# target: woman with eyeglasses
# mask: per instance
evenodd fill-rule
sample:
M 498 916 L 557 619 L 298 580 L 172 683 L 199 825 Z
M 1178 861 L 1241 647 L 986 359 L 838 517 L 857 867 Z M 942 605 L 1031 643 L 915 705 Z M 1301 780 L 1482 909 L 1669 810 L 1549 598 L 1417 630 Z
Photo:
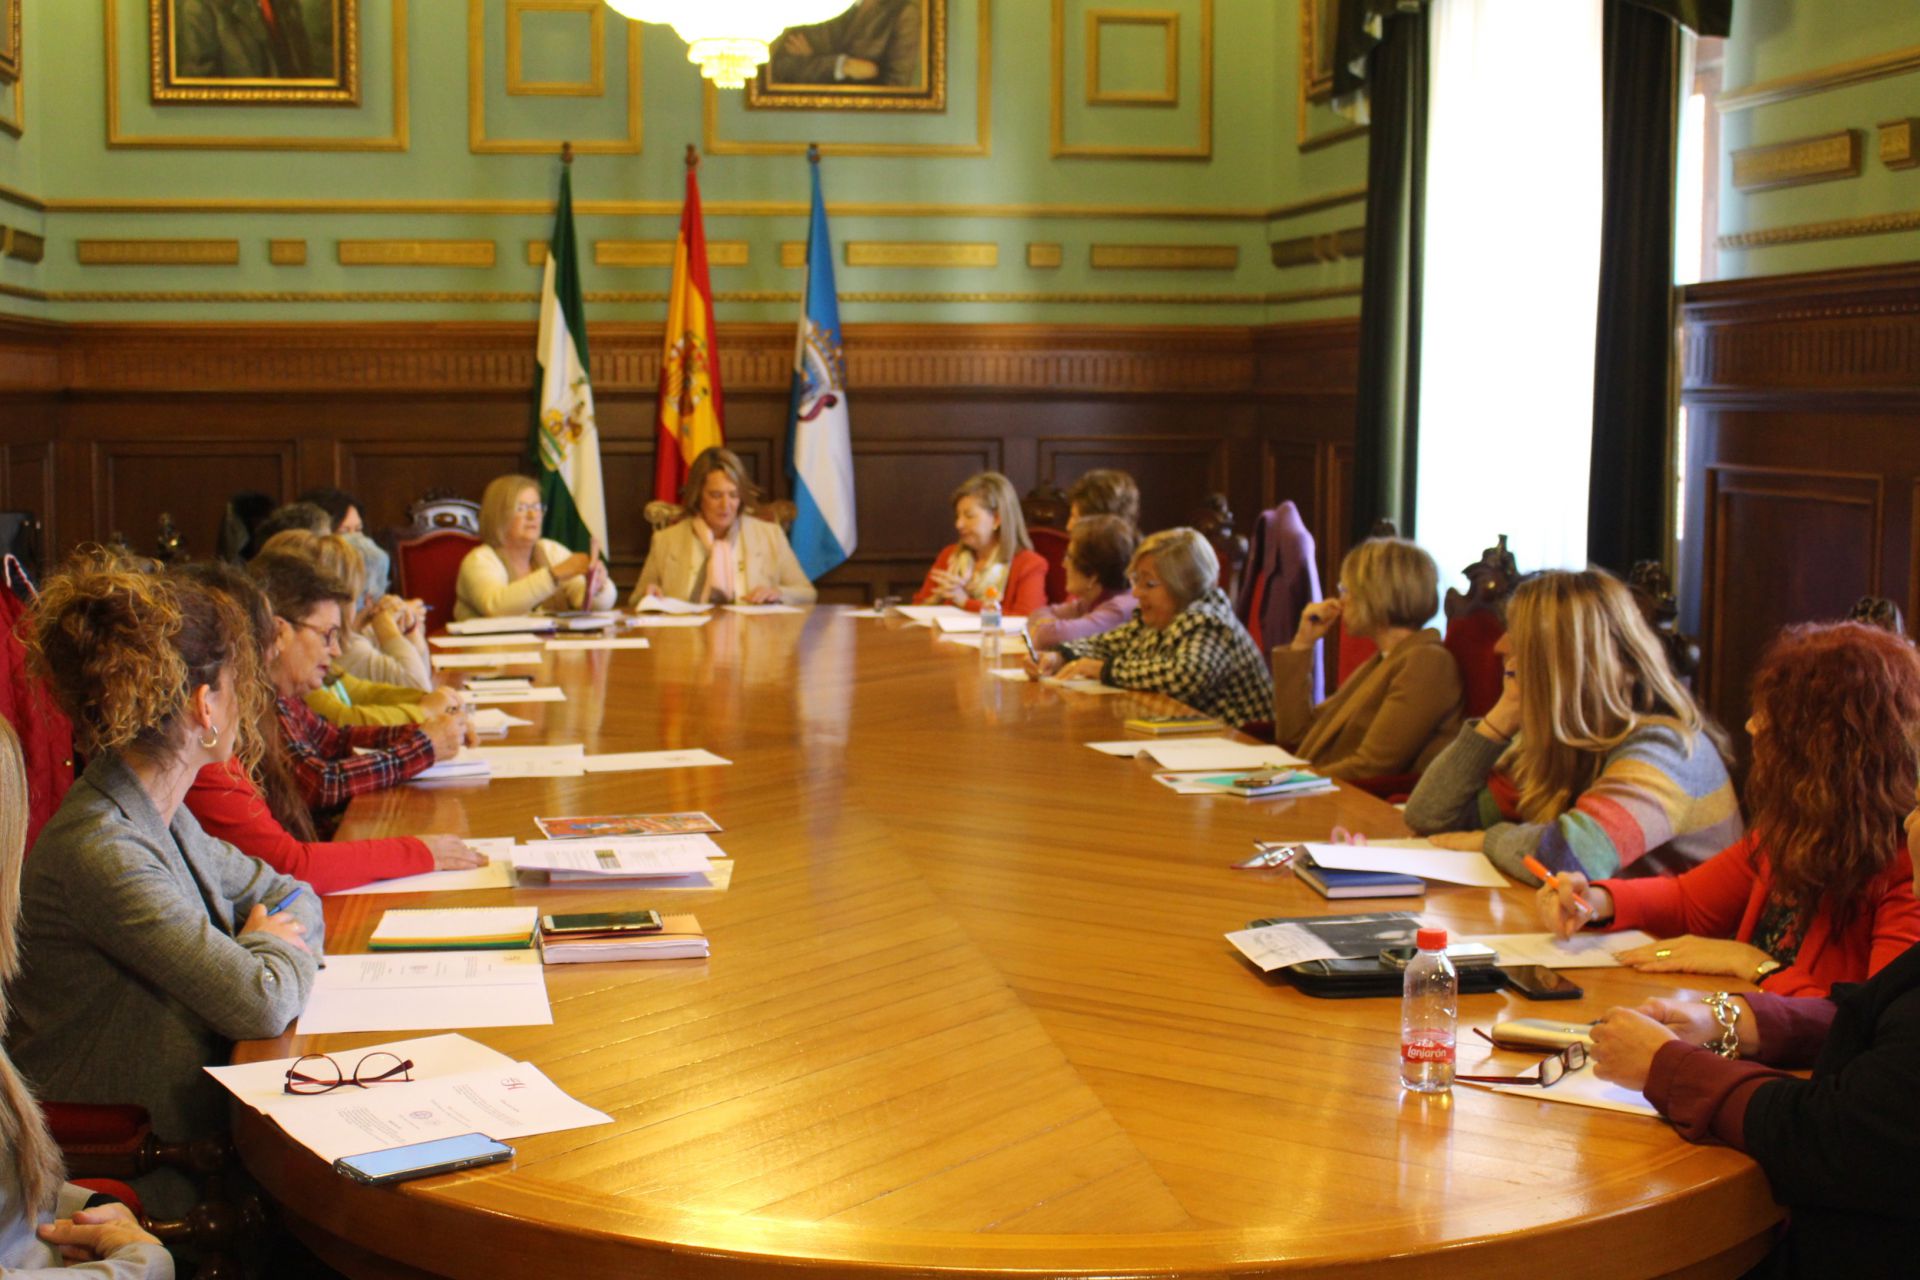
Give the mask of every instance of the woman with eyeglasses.
M 521 474 L 497 477 L 484 490 L 479 517 L 480 544 L 461 561 L 453 619 L 521 615 L 543 610 L 611 609 L 617 604 L 617 593 L 597 553 L 571 552 L 561 543 L 541 536 L 545 511 L 537 482 Z
M 179 1141 L 218 1135 L 226 1128 L 226 1094 L 201 1068 L 227 1060 L 233 1040 L 277 1037 L 300 1012 L 313 986 L 324 925 L 317 895 L 206 833 L 182 801 L 201 769 L 236 757 L 248 768 L 259 758 L 258 718 L 266 691 L 249 622 L 232 601 L 185 577 L 152 573 L 100 552 L 80 559 L 50 579 L 29 619 L 29 667 L 73 722 L 77 745 L 91 760 L 35 843 L 24 872 L 20 971 L 7 1049 L 26 1075 L 62 1101 L 145 1106 L 157 1131 Z M 159 1170 L 134 1181 L 152 1213 L 173 1217 L 192 1204 L 191 1186 L 174 1171 Z

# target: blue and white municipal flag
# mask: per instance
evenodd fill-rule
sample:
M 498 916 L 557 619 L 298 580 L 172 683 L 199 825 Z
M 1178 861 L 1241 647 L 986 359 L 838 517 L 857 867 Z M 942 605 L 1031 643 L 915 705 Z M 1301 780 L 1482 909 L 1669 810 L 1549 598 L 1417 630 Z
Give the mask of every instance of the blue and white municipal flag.
M 812 157 L 812 203 L 806 276 L 795 350 L 789 414 L 788 458 L 797 514 L 790 534 L 797 560 L 809 578 L 817 578 L 846 560 L 855 549 L 857 539 L 849 413 L 831 245 L 816 156 Z

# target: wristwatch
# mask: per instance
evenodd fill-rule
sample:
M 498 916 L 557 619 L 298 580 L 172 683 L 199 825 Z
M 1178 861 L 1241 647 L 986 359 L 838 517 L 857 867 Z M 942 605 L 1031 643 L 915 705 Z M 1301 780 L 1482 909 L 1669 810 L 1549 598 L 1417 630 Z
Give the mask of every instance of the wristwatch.
M 1715 1039 L 1706 1043 L 1704 1047 L 1724 1058 L 1737 1058 L 1739 1052 L 1738 1025 L 1743 1009 L 1728 992 L 1720 991 L 1708 996 L 1705 1001 L 1721 1031 Z
M 1750 979 L 1757 986 L 1767 978 L 1785 967 L 1778 959 L 1769 958 L 1759 963 Z

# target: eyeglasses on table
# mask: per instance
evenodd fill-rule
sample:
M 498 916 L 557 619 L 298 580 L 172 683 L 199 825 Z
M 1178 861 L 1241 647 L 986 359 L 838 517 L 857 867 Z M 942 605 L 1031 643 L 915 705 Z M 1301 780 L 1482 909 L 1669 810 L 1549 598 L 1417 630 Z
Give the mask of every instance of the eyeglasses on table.
M 409 1082 L 413 1062 L 388 1052 L 373 1052 L 361 1057 L 350 1074 L 345 1073 L 332 1057 L 322 1054 L 310 1054 L 297 1059 L 285 1073 L 284 1093 L 300 1095 L 323 1094 L 344 1086 L 366 1088 L 378 1084 L 394 1082 Z
M 1582 1069 L 1588 1062 L 1587 1046 L 1582 1043 L 1576 1042 L 1540 1061 L 1532 1071 L 1519 1075 L 1472 1075 L 1455 1073 L 1455 1081 L 1493 1084 L 1532 1085 L 1547 1088 L 1559 1082 L 1570 1072 Z M 1490 1035 L 1477 1027 L 1473 1031 L 1488 1043 L 1500 1048 Z

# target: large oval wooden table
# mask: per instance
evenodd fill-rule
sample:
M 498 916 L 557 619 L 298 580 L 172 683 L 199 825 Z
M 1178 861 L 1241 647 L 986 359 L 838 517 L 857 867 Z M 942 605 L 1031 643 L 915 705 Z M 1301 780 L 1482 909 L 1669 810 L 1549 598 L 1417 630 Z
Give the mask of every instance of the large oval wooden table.
M 1152 696 L 1092 696 L 988 677 L 977 653 L 915 628 L 823 608 L 804 615 L 718 616 L 704 628 L 647 630 L 651 649 L 549 655 L 544 678 L 566 687 L 566 703 L 512 708 L 536 721 L 509 741 L 581 741 L 592 752 L 704 746 L 733 766 L 440 789 L 406 787 L 355 802 L 342 836 L 422 831 L 537 838 L 534 815 L 707 810 L 737 866 L 730 891 L 678 895 L 514 890 L 513 900 L 593 910 L 637 901 L 696 913 L 713 940 L 711 960 L 549 968 L 554 1026 L 468 1031 L 615 1118 L 611 1125 L 517 1140 L 514 1163 L 377 1190 L 351 1184 L 250 1111 L 235 1117 L 242 1158 L 324 1256 L 352 1276 L 1102 1275 L 1623 1277 L 1739 1274 L 1780 1215 L 1756 1166 L 1734 1151 L 1688 1145 L 1659 1121 L 1459 1088 L 1435 1100 L 1401 1094 L 1396 999 L 1317 1001 L 1256 972 L 1221 937 L 1253 918 L 1332 909 L 1285 872 L 1231 870 L 1257 838 L 1321 838 L 1335 823 L 1379 835 L 1403 833 L 1394 809 L 1356 791 L 1286 802 L 1178 796 L 1154 781 L 1147 763 L 1104 756 L 1080 744 L 1123 736 L 1122 719 L 1171 705 Z M 1668 987 L 1623 971 L 1586 971 L 1581 1003 L 1529 1006 L 1507 994 L 1463 998 L 1462 1062 L 1485 1056 L 1465 1031 L 1512 1013 L 1583 1017 Z M 1529 894 L 1436 888 L 1424 899 L 1359 904 L 1414 908 L 1460 932 L 1532 929 Z M 329 949 L 354 952 L 386 907 L 505 901 L 498 893 L 328 899 Z M 397 1035 L 287 1036 L 239 1046 L 242 1061 L 353 1048 Z

